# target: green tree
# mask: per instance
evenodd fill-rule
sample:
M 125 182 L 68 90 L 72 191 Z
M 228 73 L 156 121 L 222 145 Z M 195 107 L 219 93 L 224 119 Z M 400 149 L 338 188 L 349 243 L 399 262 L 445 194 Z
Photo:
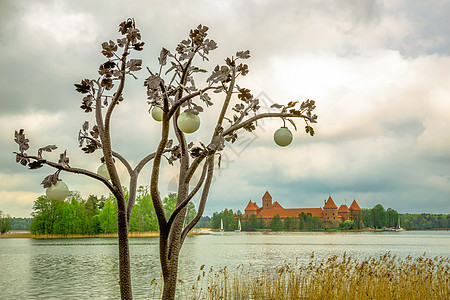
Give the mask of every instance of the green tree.
M 269 228 L 274 231 L 280 231 L 283 227 L 282 221 L 279 215 L 280 214 L 276 214 L 272 219 L 269 224 Z
M 362 209 L 362 220 L 365 226 L 370 228 L 374 228 L 373 221 L 372 213 L 371 209 Z
M 264 229 L 266 227 L 265 224 L 265 223 L 261 215 L 260 215 L 257 221 L 256 228 L 259 229 Z
M 63 207 L 67 204 L 63 201 L 54 201 L 50 200 L 47 196 L 39 196 L 35 201 L 33 207 L 33 211 L 31 214 L 33 218 L 32 222 L 30 224 L 30 229 L 31 233 L 36 234 L 54 234 L 54 225 L 58 218 L 61 214 Z
M 12 218 L 8 215 L 4 215 L 2 211 L 0 209 L 0 234 L 3 234 L 11 230 L 12 220 Z
M 220 213 L 216 212 L 214 212 L 212 217 L 211 220 L 211 225 L 212 229 L 219 229 L 220 227 L 221 217 Z
M 186 216 L 185 223 L 186 225 L 190 223 L 195 217 L 197 213 L 195 205 L 191 202 L 187 205 L 186 210 Z
M 221 220 L 223 223 L 223 227 L 225 231 L 232 231 L 236 229 L 237 229 L 237 219 L 234 218 L 234 215 L 233 210 L 225 208 L 222 212 L 218 213 L 217 212 L 213 213 L 213 217 L 211 219 L 211 225 L 213 229 L 218 229 L 220 228 Z
M 131 215 L 130 227 L 130 231 L 137 231 L 141 232 L 146 231 L 155 231 L 159 230 L 156 213 L 153 204 L 151 196 L 149 192 L 149 186 L 140 186 L 138 190 L 138 194 L 136 198 L 136 203 L 134 207 L 133 211 Z M 165 201 L 167 209 L 167 213 L 173 213 L 173 202 L 176 201 L 176 194 L 172 194 L 165 198 Z
M 166 216 L 168 218 L 171 216 L 175 209 L 177 202 L 177 194 L 173 193 L 170 193 L 168 196 L 163 199 L 163 205 Z
M 23 218 L 13 217 L 12 219 L 11 230 L 29 230 L 29 224 L 31 223 L 32 219 L 33 218 Z
M 291 217 L 286 217 L 283 222 L 283 228 L 286 230 L 298 230 L 299 226 L 299 223 L 297 218 L 293 216 Z
M 306 215 L 303 211 L 300 215 L 299 213 L 299 225 L 298 229 L 301 230 L 306 230 L 305 222 L 306 216 Z
M 196 224 L 195 228 L 212 228 L 211 223 L 211 218 L 208 216 L 202 216 L 198 223 Z
M 376 204 L 378 205 L 375 205 L 371 212 L 372 214 L 372 220 L 374 228 L 382 228 L 387 226 L 387 221 L 386 212 L 384 208 L 381 204 Z
M 128 233 L 132 212 L 136 198 L 137 180 L 140 172 L 147 163 L 152 160 L 150 192 L 160 228 L 160 261 L 164 282 L 162 299 L 174 299 L 177 280 L 179 254 L 188 232 L 193 228 L 203 214 L 214 175 L 215 161 L 225 147 L 225 142 L 236 142 L 240 128 L 250 132 L 256 130 L 257 121 L 266 118 L 281 118 L 284 122 L 299 118 L 306 122 L 305 131 L 312 136 L 315 132 L 310 123 L 317 123 L 317 116 L 313 114 L 316 102 L 309 99 L 303 102 L 291 101 L 285 105 L 273 104 L 270 112 L 260 113 L 259 99 L 255 98 L 250 90 L 237 84 L 238 79 L 248 74 L 248 66 L 244 61 L 250 57 L 250 51 L 239 51 L 234 55 L 225 59 L 225 64 L 215 67 L 202 86 L 194 83 L 199 74 L 206 71 L 200 66 L 193 65 L 198 61 L 208 61 L 208 54 L 218 45 L 207 37 L 207 27 L 201 25 L 190 31 L 188 37 L 179 43 L 173 53 L 163 47 L 158 59 L 159 67 L 153 71 L 148 68 L 150 75 L 144 82 L 147 92 L 147 101 L 156 112 L 153 117 L 162 123 L 161 136 L 156 151 L 147 155 L 133 168 L 127 160 L 112 148 L 111 122 L 113 113 L 125 99 L 123 93 L 127 78 L 137 78 L 135 73 L 142 69 L 142 60 L 134 58 L 132 54 L 143 49 L 144 43 L 133 19 L 127 19 L 118 26 L 121 38 L 102 43 L 102 53 L 106 58 L 98 70 L 100 78 L 84 79 L 74 87 L 82 94 L 81 110 L 95 115 L 95 125 L 91 126 L 85 121 L 79 134 L 80 145 L 86 154 L 100 150 L 107 172 L 99 175 L 88 170 L 71 167 L 65 151 L 61 154 L 58 163 L 43 158 L 43 153 L 58 149 L 54 144 L 40 148 L 35 156 L 27 154 L 29 142 L 22 129 L 15 132 L 15 141 L 19 146 L 19 151 L 15 153 L 17 162 L 34 169 L 47 165 L 58 170 L 43 180 L 44 189 L 57 183 L 61 171 L 85 175 L 102 182 L 116 199 L 118 219 L 119 263 L 119 284 L 122 298 L 132 299 L 132 292 Z M 209 106 L 215 103 L 221 105 L 216 123 L 207 142 L 194 145 L 187 141 L 185 133 L 193 133 L 192 128 L 185 128 L 187 118 L 194 119 L 193 125 L 200 125 L 196 116 L 204 110 L 202 106 Z M 172 164 L 178 168 L 179 181 L 176 206 L 168 219 L 159 190 L 161 164 L 164 157 Z M 191 222 L 184 227 L 186 215 L 186 207 L 197 193 L 201 195 L 197 214 Z M 126 167 L 130 180 L 127 196 L 121 184 L 114 158 Z M 202 175 L 197 182 L 193 175 L 198 169 Z M 171 131 L 175 133 L 176 143 L 168 139 Z M 215 92 L 214 103 L 207 93 Z M 241 101 L 232 107 L 236 97 Z M 191 189 L 191 182 L 196 186 Z
M 355 222 L 351 220 L 346 220 L 346 221 L 339 224 L 339 229 L 342 230 L 350 230 L 357 229 L 357 226 Z
M 113 233 L 117 232 L 118 228 L 117 219 L 117 212 L 116 205 L 110 197 L 106 201 L 102 210 L 99 215 L 99 220 L 100 226 L 103 232 L 107 234 L 109 233 Z
M 312 215 L 311 213 L 307 213 L 305 219 L 305 230 L 312 230 L 313 228 L 313 222 L 312 224 L 313 220 Z
M 317 216 L 313 216 L 311 221 L 312 227 L 311 225 L 312 229 L 317 230 L 322 229 L 324 228 L 323 224 L 323 220 Z
M 390 228 L 394 227 L 397 227 L 398 221 L 398 212 L 391 208 L 388 208 L 386 211 L 387 226 L 385 226 Z
M 286 217 L 283 221 L 283 229 L 285 230 L 289 230 L 291 226 L 292 221 L 290 217 Z
M 89 195 L 89 197 L 84 201 L 81 203 L 84 205 L 84 209 L 86 218 L 86 233 L 92 235 L 100 233 L 101 230 L 97 215 L 98 215 L 100 210 L 99 205 L 100 207 L 100 201 L 98 197 L 94 195 Z M 102 209 L 104 204 L 103 202 L 102 207 Z
M 251 214 L 253 215 L 250 215 L 247 227 L 247 230 L 252 231 L 256 230 L 257 228 L 258 222 L 257 218 L 255 214 Z

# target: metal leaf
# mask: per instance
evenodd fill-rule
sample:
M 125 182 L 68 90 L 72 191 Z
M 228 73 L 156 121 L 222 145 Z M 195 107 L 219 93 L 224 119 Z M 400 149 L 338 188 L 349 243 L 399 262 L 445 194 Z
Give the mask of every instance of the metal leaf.
M 297 128 L 295 122 L 291 119 L 287 119 L 293 126 L 295 130 L 296 132 L 297 130 Z

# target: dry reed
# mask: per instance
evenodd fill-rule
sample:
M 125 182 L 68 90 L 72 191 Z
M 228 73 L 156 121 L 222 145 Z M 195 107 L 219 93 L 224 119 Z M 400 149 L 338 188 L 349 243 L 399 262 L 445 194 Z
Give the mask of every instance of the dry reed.
M 271 270 L 262 270 L 258 272 L 246 268 L 242 265 L 238 266 L 231 274 L 226 267 L 215 270 L 211 267 L 208 272 L 203 264 L 195 283 L 189 286 L 180 279 L 176 293 L 176 299 L 307 299 L 449 299 L 449 257 L 442 257 L 426 258 L 425 255 L 417 258 L 407 257 L 402 259 L 388 253 L 377 258 L 372 257 L 360 260 L 353 259 L 345 254 L 341 257 L 333 256 L 327 259 L 316 259 L 313 252 L 309 263 L 305 265 L 286 263 Z M 150 285 L 149 299 L 160 299 L 162 280 L 154 279 Z

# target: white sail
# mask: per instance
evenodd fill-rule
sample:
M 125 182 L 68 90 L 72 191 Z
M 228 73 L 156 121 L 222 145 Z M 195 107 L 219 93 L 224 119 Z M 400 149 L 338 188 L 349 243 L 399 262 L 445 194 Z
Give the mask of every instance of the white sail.
M 239 217 L 238 219 L 238 229 L 235 230 L 235 232 L 240 232 L 241 230 L 241 223 Z
M 221 219 L 220 231 L 224 231 L 223 226 L 223 220 Z

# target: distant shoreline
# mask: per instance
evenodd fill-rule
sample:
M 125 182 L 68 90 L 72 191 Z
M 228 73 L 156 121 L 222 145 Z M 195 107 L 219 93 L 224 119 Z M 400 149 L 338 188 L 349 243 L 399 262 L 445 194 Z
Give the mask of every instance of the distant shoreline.
M 43 239 L 52 239 L 75 238 L 117 238 L 119 234 L 115 233 L 109 234 L 85 235 L 74 235 L 52 234 L 33 234 L 29 231 L 21 230 L 14 230 L 16 231 L 11 231 L 5 234 L 1 234 L 0 238 L 20 238 Z M 159 237 L 159 232 L 155 231 L 149 231 L 145 232 L 129 232 L 129 237 Z M 206 235 L 212 234 L 211 233 L 203 231 L 195 230 L 188 233 L 189 236 Z
M 23 230 L 14 230 L 4 234 L 0 234 L 0 238 L 20 238 L 43 239 L 52 239 L 75 238 L 118 238 L 118 233 L 108 234 L 86 235 L 74 235 L 52 234 L 33 234 L 29 231 Z M 367 229 L 351 230 L 322 230 L 300 231 L 287 230 L 277 231 L 267 230 L 245 231 L 241 232 L 247 232 L 274 233 L 278 232 L 282 233 L 289 232 L 359 232 L 394 232 L 388 229 Z M 145 232 L 129 232 L 129 238 L 148 237 L 159 237 L 159 232 L 155 231 L 149 231 Z M 188 233 L 189 236 L 208 235 L 212 234 L 212 232 L 219 232 L 219 229 L 201 228 Z M 409 229 L 404 231 L 449 231 L 450 228 L 434 228 L 432 229 Z M 223 231 L 226 232 L 235 232 L 233 231 Z

